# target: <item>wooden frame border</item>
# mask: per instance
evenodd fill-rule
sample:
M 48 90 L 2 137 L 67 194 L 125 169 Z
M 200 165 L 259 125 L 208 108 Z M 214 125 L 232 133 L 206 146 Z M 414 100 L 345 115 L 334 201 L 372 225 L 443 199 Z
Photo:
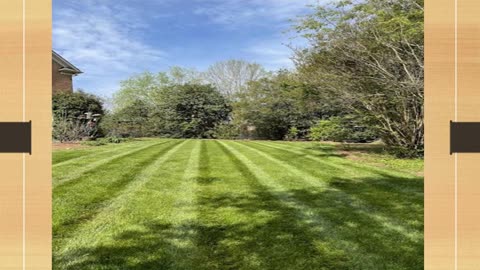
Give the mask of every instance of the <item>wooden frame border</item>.
M 51 60 L 51 0 L 8 0 L 0 3 L 0 86 L 0 122 L 25 122 L 32 121 L 32 154 L 12 153 L 0 153 L 0 269 L 52 269 L 51 248 L 51 132 Z

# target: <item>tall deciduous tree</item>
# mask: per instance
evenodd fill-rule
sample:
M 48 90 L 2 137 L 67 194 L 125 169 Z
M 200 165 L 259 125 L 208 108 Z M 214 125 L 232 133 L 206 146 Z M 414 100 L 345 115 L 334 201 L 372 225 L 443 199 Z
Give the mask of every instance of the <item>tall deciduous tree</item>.
M 121 82 L 119 91 L 114 94 L 113 101 L 114 109 L 119 110 L 132 105 L 138 102 L 141 102 L 150 107 L 155 107 L 157 103 L 157 100 L 160 94 L 165 88 L 175 85 L 192 83 L 197 84 L 201 83 L 203 81 L 202 74 L 193 69 L 189 69 L 175 66 L 170 68 L 167 72 L 160 72 L 155 74 L 150 72 L 146 72 L 135 75 Z
M 191 138 L 209 138 L 215 126 L 227 121 L 231 109 L 226 100 L 215 88 L 210 85 L 190 84 L 176 85 L 169 87 L 162 93 L 162 97 L 159 101 L 158 108 L 154 119 L 159 119 L 159 123 L 162 125 L 161 132 L 165 135 L 169 135 L 174 137 Z
M 305 75 L 305 79 L 316 85 L 318 91 L 331 93 L 339 98 L 354 111 L 369 117 L 371 123 L 376 125 L 386 143 L 414 151 L 422 151 L 424 138 L 423 125 L 424 70 L 423 61 L 424 48 L 423 37 L 423 0 L 378 0 L 354 1 L 347 0 L 317 7 L 314 13 L 306 17 L 296 25 L 296 30 L 311 41 L 311 47 L 297 51 L 296 58 L 299 71 Z
M 230 98 L 244 90 L 248 83 L 252 81 L 255 81 L 267 75 L 267 73 L 261 65 L 240 60 L 228 60 L 226 61 L 218 62 L 209 67 L 208 69 L 204 74 L 205 80 L 215 86 L 221 93 Z

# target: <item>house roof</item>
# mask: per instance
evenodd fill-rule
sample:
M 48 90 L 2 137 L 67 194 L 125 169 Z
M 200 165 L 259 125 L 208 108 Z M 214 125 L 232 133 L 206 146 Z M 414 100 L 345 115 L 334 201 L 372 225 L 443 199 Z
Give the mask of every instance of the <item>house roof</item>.
M 52 59 L 61 66 L 60 71 L 61 72 L 70 74 L 75 75 L 83 73 L 81 70 L 72 64 L 64 58 L 54 51 L 52 49 Z

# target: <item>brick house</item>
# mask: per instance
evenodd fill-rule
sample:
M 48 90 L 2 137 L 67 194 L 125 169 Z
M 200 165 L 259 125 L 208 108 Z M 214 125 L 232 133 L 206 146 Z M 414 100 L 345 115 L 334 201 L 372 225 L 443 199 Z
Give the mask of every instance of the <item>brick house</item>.
M 60 92 L 69 92 L 69 93 L 73 92 L 73 76 L 83 73 L 83 72 L 54 51 L 52 49 L 52 93 L 54 94 Z

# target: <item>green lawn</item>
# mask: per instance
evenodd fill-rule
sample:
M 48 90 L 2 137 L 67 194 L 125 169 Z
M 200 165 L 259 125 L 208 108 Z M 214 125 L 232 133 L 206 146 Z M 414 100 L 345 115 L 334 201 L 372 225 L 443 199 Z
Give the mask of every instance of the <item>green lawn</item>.
M 139 141 L 74 150 L 61 150 L 54 152 L 53 179 L 53 247 L 55 269 L 282 269 L 290 270 L 303 269 L 423 269 L 423 179 L 419 173 L 423 165 L 421 160 L 397 160 L 377 154 L 361 154 L 359 158 L 349 158 L 327 145 L 293 142 L 185 140 L 147 139 Z

